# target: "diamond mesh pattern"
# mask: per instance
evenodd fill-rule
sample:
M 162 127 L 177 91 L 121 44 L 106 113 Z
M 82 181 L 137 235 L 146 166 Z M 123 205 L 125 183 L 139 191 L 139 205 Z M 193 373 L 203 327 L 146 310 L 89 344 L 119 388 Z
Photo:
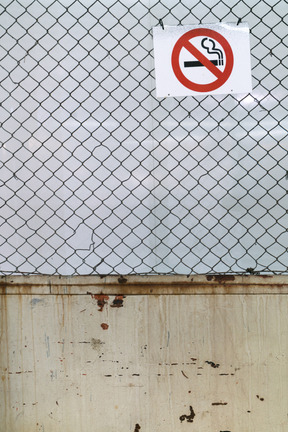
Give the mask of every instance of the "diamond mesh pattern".
M 216 1 L 101 0 L 63 1 L 2 0 L 0 7 L 0 100 L 1 141 L 0 156 L 0 273 L 86 274 L 199 273 L 287 272 L 288 221 L 287 216 L 287 108 L 288 104 L 287 87 L 288 9 L 286 0 Z M 209 96 L 159 99 L 155 97 L 152 27 L 158 25 L 161 18 L 166 25 L 248 21 L 251 32 L 253 91 L 250 95 Z

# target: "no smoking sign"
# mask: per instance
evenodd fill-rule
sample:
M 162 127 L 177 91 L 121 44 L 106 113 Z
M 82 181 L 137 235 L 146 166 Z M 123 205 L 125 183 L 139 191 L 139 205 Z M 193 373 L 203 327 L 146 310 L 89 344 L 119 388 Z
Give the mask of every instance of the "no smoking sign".
M 156 85 L 156 93 L 157 97 L 215 94 L 248 93 L 252 91 L 249 34 L 249 29 L 247 23 L 233 24 L 226 24 L 220 23 L 210 25 L 166 27 L 155 27 L 153 31 Z

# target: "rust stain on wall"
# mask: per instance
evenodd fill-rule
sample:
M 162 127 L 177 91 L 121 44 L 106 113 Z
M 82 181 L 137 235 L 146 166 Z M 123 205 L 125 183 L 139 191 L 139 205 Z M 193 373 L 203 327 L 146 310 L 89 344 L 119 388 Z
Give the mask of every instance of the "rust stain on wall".
M 98 310 L 102 312 L 104 308 L 104 307 L 107 303 L 108 305 L 109 295 L 101 293 L 99 294 L 94 294 L 90 292 L 86 292 L 91 296 L 92 299 L 97 301 L 97 304 L 99 308 Z M 113 308 L 118 308 L 123 307 L 124 298 L 126 297 L 125 295 L 121 294 L 117 294 L 110 305 Z
M 116 295 L 115 298 L 110 306 L 113 308 L 118 308 L 123 307 L 123 303 L 125 296 L 123 295 Z
M 99 306 L 99 311 L 103 311 L 103 309 L 105 305 L 109 299 L 109 296 L 104 294 L 92 294 L 91 292 L 87 292 L 87 294 L 90 294 L 92 299 L 96 300 L 97 302 L 98 308 Z
M 209 364 L 212 368 L 219 368 L 220 365 L 215 363 L 211 361 L 206 361 L 205 363 Z
M 108 324 L 104 323 L 103 324 L 102 322 L 101 327 L 103 330 L 108 330 L 109 326 Z
M 207 281 L 214 281 L 219 283 L 219 284 L 227 282 L 235 281 L 235 276 L 231 275 L 207 275 L 206 277 Z

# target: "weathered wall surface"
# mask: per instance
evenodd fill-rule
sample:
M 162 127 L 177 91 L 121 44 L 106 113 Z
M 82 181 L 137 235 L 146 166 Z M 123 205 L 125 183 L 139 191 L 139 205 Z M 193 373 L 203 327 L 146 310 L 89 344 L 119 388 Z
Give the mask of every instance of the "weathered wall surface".
M 94 292 L 74 294 L 44 294 L 48 286 L 33 286 L 30 293 L 12 295 L 14 282 L 17 293 L 17 278 L 10 282 L 10 294 L 1 294 L 1 352 L 0 359 L 1 389 L 1 432 L 85 432 L 173 432 L 177 431 L 242 432 L 286 432 L 288 416 L 288 362 L 288 298 L 285 284 L 273 287 L 272 277 L 268 283 L 254 277 L 254 291 L 257 279 L 263 292 L 256 294 L 239 284 L 231 288 L 233 294 L 224 295 L 225 279 L 211 295 L 212 280 L 196 294 L 177 295 L 176 279 L 170 295 L 133 295 L 133 285 L 125 295 L 119 290 L 117 295 L 112 287 L 103 285 L 101 295 L 99 286 Z M 178 282 L 184 291 L 194 288 L 179 278 Z M 163 290 L 168 289 L 164 282 Z

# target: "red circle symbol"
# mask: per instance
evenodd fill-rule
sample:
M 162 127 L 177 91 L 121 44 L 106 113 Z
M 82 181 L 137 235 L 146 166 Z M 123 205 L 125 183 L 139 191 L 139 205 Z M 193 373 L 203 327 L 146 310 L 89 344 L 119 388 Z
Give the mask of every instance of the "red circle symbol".
M 223 85 L 228 79 L 232 72 L 234 61 L 233 53 L 230 45 L 226 39 L 220 34 L 214 30 L 202 28 L 203 29 L 196 29 L 189 31 L 180 37 L 173 48 L 171 61 L 173 70 L 176 77 L 180 83 L 189 89 L 198 92 L 209 92 L 215 90 Z M 180 54 L 183 47 L 187 50 L 205 67 L 217 78 L 214 81 L 204 84 L 195 83 L 185 76 L 180 67 Z M 220 44 L 224 51 L 226 59 L 226 63 L 223 72 L 214 64 L 197 48 L 192 44 L 191 39 L 199 36 L 211 38 Z

